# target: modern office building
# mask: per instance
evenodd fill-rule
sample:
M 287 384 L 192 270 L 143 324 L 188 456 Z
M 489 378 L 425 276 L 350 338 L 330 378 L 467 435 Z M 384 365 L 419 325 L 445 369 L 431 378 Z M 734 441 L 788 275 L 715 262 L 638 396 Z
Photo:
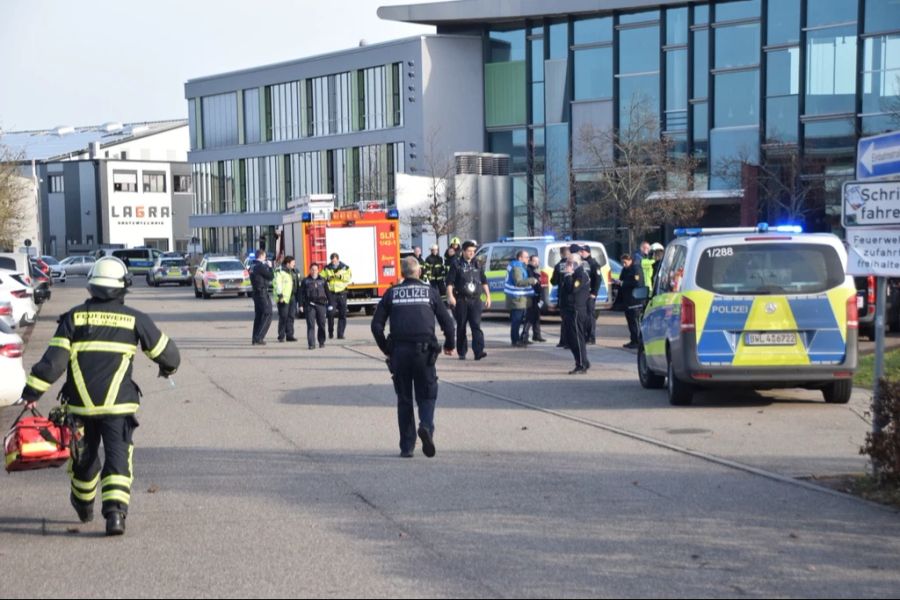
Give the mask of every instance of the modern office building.
M 29 225 L 25 233 L 43 253 L 61 257 L 76 253 L 87 253 L 107 244 L 128 247 L 149 246 L 164 250 L 186 251 L 191 235 L 188 225 L 192 201 L 191 172 L 186 159 L 189 145 L 187 120 L 124 124 L 112 122 L 100 126 L 78 127 L 58 127 L 51 130 L 6 132 L 0 135 L 0 144 L 6 146 L 20 165 L 22 177 L 33 184 L 23 188 L 23 204 L 40 206 L 39 221 Z
M 452 165 L 454 151 L 482 149 L 484 138 L 481 65 L 482 37 L 448 35 L 416 37 L 241 71 L 193 79 L 184 84 L 188 102 L 195 197 L 191 226 L 199 231 L 204 251 L 240 252 L 254 246 L 260 236 L 272 242 L 289 201 L 311 194 L 332 193 L 340 206 L 373 199 L 394 202 L 397 195 L 397 173 L 424 176 L 436 170 L 436 163 Z
M 636 98 L 648 102 L 657 116 L 661 131 L 675 142 L 673 152 L 694 156 L 698 161 L 690 184 L 700 197 L 715 199 L 708 214 L 723 224 L 740 218 L 741 189 L 747 182 L 732 165 L 754 164 L 760 217 L 785 217 L 804 221 L 809 228 L 828 231 L 838 225 L 841 183 L 854 177 L 855 150 L 858 137 L 900 128 L 900 0 L 739 0 L 733 1 L 635 0 L 462 0 L 425 4 L 381 7 L 380 18 L 436 26 L 438 33 L 481 37 L 485 151 L 511 154 L 517 233 L 525 231 L 530 220 L 557 209 L 563 210 L 569 201 L 584 203 L 594 201 L 596 170 L 578 140 L 583 127 L 618 130 L 626 127 Z

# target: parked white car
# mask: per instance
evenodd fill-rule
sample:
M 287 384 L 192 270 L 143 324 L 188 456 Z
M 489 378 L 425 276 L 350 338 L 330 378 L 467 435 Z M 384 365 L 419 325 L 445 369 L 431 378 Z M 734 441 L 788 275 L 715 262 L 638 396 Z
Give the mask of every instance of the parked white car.
M 13 318 L 17 325 L 31 324 L 36 320 L 37 310 L 34 300 L 34 293 L 33 289 L 23 284 L 14 277 L 15 273 L 4 270 L 0 270 L 0 300 L 5 300 L 11 303 L 13 311 Z
M 25 384 L 26 376 L 22 358 L 24 350 L 23 342 L 20 336 L 14 333 L 4 322 L 0 320 L 0 406 L 6 406 L 11 405 L 19 399 Z
M 17 325 L 13 316 L 13 311 L 11 299 L 11 293 L 0 291 L 0 321 L 7 325 L 10 329 L 15 329 Z

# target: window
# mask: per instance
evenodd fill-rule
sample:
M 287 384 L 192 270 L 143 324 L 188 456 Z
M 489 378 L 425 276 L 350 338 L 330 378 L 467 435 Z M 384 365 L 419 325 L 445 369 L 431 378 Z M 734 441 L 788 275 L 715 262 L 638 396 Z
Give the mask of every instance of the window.
M 236 145 L 238 141 L 237 94 L 232 92 L 202 98 L 202 123 L 204 148 L 209 148 Z
M 612 42 L 612 18 L 608 17 L 595 18 L 579 19 L 574 22 L 574 44 L 578 45 L 608 42 Z
M 737 126 L 754 124 L 759 122 L 759 70 L 753 70 L 722 73 L 715 76 L 715 120 L 714 124 L 716 128 Z
M 688 7 L 669 9 L 666 12 L 666 44 L 670 46 L 681 45 L 686 45 L 688 41 Z
M 767 37 L 765 42 L 770 45 L 789 43 L 798 43 L 800 38 L 800 0 L 780 0 L 768 3 Z
M 613 94 L 613 78 L 612 47 L 599 47 L 587 49 L 579 49 L 574 52 L 575 100 L 581 100 L 611 98 Z
M 166 193 L 166 174 L 163 172 L 147 172 L 145 171 L 142 176 L 143 182 L 143 192 L 148 193 Z
M 491 31 L 489 35 L 489 54 L 487 63 L 503 62 L 525 61 L 525 29 L 517 29 L 510 31 Z
M 113 190 L 116 192 L 138 193 L 137 182 L 137 171 L 113 171 Z
M 64 175 L 50 175 L 49 178 L 49 189 L 50 193 L 64 193 Z
M 711 247 L 702 252 L 697 268 L 697 285 L 706 290 L 725 295 L 785 294 L 812 294 L 825 292 L 842 284 L 845 276 L 843 267 L 838 254 L 831 246 L 820 244 L 788 244 L 768 243 L 762 244 Z
M 807 31 L 806 115 L 820 115 L 855 112 L 856 79 L 856 56 L 857 48 L 856 25 L 848 25 L 838 27 Z
M 824 25 L 843 23 L 856 22 L 858 17 L 858 0 L 807 0 L 807 27 L 818 27 Z
M 693 98 L 700 99 L 707 98 L 709 85 L 708 78 L 710 66 L 709 63 L 709 29 L 702 29 L 693 32 L 694 67 L 693 80 Z
M 731 2 L 720 2 L 716 4 L 715 9 L 716 10 L 715 17 L 717 22 L 743 19 L 758 18 L 760 15 L 760 0 L 742 0 Z
M 631 115 L 635 109 L 659 115 L 659 107 L 660 31 L 658 25 L 620 30 L 619 75 L 619 128 L 627 131 L 631 125 Z M 651 14 L 658 15 L 654 10 Z
M 688 59 L 686 48 L 678 50 L 671 50 L 666 53 L 667 68 L 666 73 L 666 121 L 663 128 L 667 131 L 682 131 L 687 129 L 688 85 L 687 67 Z
M 244 116 L 243 120 L 244 132 L 244 141 L 248 144 L 260 143 L 260 115 L 259 108 L 260 94 L 258 88 L 248 89 L 243 91 L 243 102 Z
M 655 21 L 659 20 L 659 11 L 652 10 L 654 11 L 648 11 L 636 13 L 624 14 L 620 14 L 619 20 L 620 24 L 626 24 L 641 23 L 649 21 Z
M 683 276 L 684 267 L 686 258 L 686 249 L 682 246 L 676 245 L 670 247 L 667 251 L 660 269 L 657 284 L 657 293 L 677 293 L 680 289 L 681 280 Z
M 866 0 L 865 5 L 865 31 L 869 33 L 896 30 L 900 30 L 900 0 Z
M 715 30 L 715 41 L 716 45 L 715 60 L 715 65 L 717 69 L 756 65 L 759 63 L 760 40 L 760 27 L 758 23 L 751 23 L 727 27 L 720 27 Z
M 659 68 L 659 53 L 660 47 L 659 26 L 631 29 L 620 30 L 619 73 L 640 73 L 657 72 Z
M 865 39 L 864 50 L 863 83 L 863 114 L 893 113 L 900 110 L 900 34 L 894 34 Z
M 192 180 L 190 175 L 173 175 L 173 191 L 176 193 L 191 193 L 192 189 Z

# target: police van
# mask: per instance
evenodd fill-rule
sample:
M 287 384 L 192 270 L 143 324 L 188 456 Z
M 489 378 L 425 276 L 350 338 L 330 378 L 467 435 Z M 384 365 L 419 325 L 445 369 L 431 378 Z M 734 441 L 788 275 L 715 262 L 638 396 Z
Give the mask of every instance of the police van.
M 821 390 L 828 403 L 848 403 L 852 389 L 852 378 L 857 366 L 858 323 L 856 289 L 852 278 L 845 273 L 847 258 L 842 242 L 832 234 L 804 234 L 799 226 L 769 227 L 764 223 L 755 228 L 676 229 L 676 239 L 667 247 L 653 294 L 643 316 L 638 361 L 639 378 L 643 388 L 666 388 L 672 405 L 690 405 L 696 389 L 720 386 L 764 389 L 798 387 Z
M 611 270 L 605 247 L 602 243 L 590 241 L 572 241 L 556 240 L 554 236 L 540 236 L 538 237 L 516 237 L 502 238 L 497 242 L 487 243 L 477 251 L 475 259 L 485 271 L 491 293 L 492 311 L 502 312 L 506 310 L 506 297 L 504 288 L 507 276 L 507 267 L 520 250 L 526 250 L 530 256 L 537 255 L 540 260 L 543 291 L 544 313 L 558 312 L 558 286 L 551 286 L 550 281 L 555 266 L 561 259 L 561 249 L 572 244 L 587 245 L 591 248 L 591 254 L 600 266 L 601 284 L 597 300 L 597 308 L 611 308 Z

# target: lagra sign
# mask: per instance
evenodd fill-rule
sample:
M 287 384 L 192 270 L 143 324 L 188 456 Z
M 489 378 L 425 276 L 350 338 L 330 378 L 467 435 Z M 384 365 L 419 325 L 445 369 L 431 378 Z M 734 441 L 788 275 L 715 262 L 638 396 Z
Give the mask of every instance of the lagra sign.
M 111 218 L 116 219 L 167 219 L 171 217 L 171 208 L 167 206 L 148 206 L 138 205 L 136 206 L 111 206 Z

